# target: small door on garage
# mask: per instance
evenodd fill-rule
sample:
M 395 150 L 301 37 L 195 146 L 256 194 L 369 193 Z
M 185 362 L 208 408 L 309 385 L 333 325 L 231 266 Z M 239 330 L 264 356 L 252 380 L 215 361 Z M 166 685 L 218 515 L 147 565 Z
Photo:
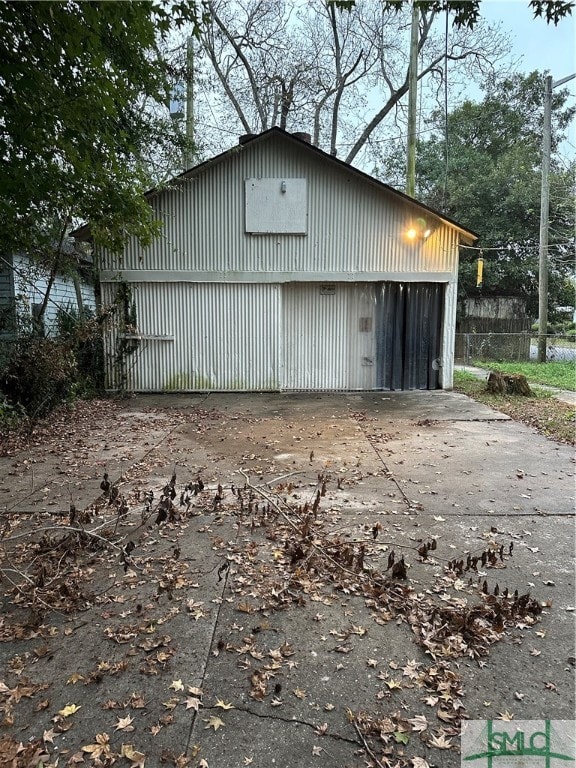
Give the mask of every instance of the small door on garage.
M 339 283 L 290 283 L 283 286 L 283 330 L 284 390 L 335 390 L 348 388 L 348 372 L 345 364 L 349 342 L 347 333 L 348 319 L 348 285 Z
M 436 389 L 439 385 L 439 365 L 441 350 L 442 313 L 444 302 L 444 285 L 435 283 L 385 282 L 376 286 L 376 318 L 377 388 L 387 390 Z

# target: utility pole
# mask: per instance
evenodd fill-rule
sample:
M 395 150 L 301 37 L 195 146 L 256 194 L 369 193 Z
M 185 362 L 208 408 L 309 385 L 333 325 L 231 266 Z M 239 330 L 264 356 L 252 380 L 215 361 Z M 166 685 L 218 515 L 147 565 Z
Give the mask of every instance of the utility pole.
M 193 38 L 189 37 L 187 41 L 186 58 L 186 104 L 185 127 L 186 146 L 184 156 L 184 170 L 188 170 L 192 164 L 193 152 L 194 130 L 194 59 Z
M 546 362 L 547 356 L 548 293 L 548 240 L 549 218 L 549 183 L 551 148 L 551 116 L 552 90 L 576 77 L 576 73 L 554 82 L 551 75 L 547 76 L 545 80 L 544 93 L 544 118 L 542 148 L 540 232 L 539 237 L 539 306 L 538 329 L 538 363 Z
M 538 363 L 546 362 L 547 348 L 548 288 L 548 234 L 549 212 L 549 180 L 551 145 L 551 106 L 553 82 L 551 76 L 547 76 L 545 80 L 544 93 L 544 115 L 542 149 L 540 226 L 539 239 L 539 308 L 538 331 Z
M 416 143 L 416 120 L 417 98 L 417 78 L 419 30 L 419 10 L 416 4 L 415 0 L 413 0 L 412 7 L 411 35 L 410 44 L 410 57 L 408 81 L 409 89 L 408 116 L 407 155 L 406 194 L 413 198 L 415 194 Z

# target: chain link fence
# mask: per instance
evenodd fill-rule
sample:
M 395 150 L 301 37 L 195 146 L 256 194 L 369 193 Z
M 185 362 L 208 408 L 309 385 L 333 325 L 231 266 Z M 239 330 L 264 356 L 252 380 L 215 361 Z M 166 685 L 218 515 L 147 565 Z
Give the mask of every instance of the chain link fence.
M 538 361 L 538 337 L 527 333 L 469 333 L 456 333 L 455 344 L 455 363 L 461 365 L 473 365 L 475 361 L 520 362 Z M 547 335 L 546 340 L 546 361 L 576 361 L 576 336 Z

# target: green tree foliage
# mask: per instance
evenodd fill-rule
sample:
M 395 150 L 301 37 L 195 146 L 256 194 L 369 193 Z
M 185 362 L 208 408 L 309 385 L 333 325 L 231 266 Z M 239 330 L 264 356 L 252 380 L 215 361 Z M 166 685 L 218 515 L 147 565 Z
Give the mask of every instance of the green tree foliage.
M 104 2 L 65 0 L 44 2 L 2 2 L 0 11 L 0 255 L 24 252 L 50 275 L 37 321 L 28 333 L 20 326 L 1 366 L 0 387 L 12 404 L 20 404 L 34 417 L 42 414 L 64 399 L 98 382 L 101 356 L 98 322 L 78 315 L 78 322 L 55 339 L 42 339 L 42 320 L 57 273 L 78 271 L 79 259 L 65 241 L 71 227 L 87 220 L 97 243 L 118 251 L 132 234 L 146 244 L 159 228 L 142 193 L 153 184 L 149 161 L 177 138 L 166 109 L 171 73 L 157 46 L 175 24 L 191 23 L 198 32 L 200 0 L 152 0 L 128 2 Z
M 466 102 L 448 115 L 447 121 L 437 114 L 438 127 L 432 137 L 419 145 L 417 157 L 417 197 L 449 215 L 480 235 L 479 245 L 486 248 L 482 294 L 521 295 L 528 297 L 530 313 L 537 315 L 539 224 L 540 216 L 543 76 L 535 72 L 527 76 L 518 75 L 495 84 L 480 103 Z M 574 115 L 574 109 L 566 106 L 568 92 L 555 90 L 552 103 L 553 124 L 550 208 L 550 267 L 549 290 L 551 307 L 570 303 L 566 278 L 573 268 L 574 228 L 574 164 L 563 161 L 557 150 L 564 130 Z M 477 252 L 463 250 L 459 278 L 461 291 L 466 295 L 477 295 L 476 274 Z
M 150 180 L 141 158 L 143 151 L 163 137 L 151 106 L 167 101 L 167 70 L 157 50 L 158 35 L 166 35 L 173 21 L 199 23 L 194 0 L 185 3 L 143 2 L 5 2 L 0 4 L 0 157 L 2 164 L 0 206 L 0 252 L 43 250 L 47 242 L 54 242 L 73 221 L 90 219 L 93 234 L 105 245 L 118 249 L 130 233 L 145 241 L 155 234 L 149 208 L 141 194 Z
M 457 27 L 465 26 L 472 28 L 478 21 L 481 16 L 481 0 L 416 0 L 416 5 L 426 11 L 440 11 L 448 9 L 453 15 L 453 24 Z M 530 0 L 529 5 L 533 11 L 535 17 L 545 17 L 547 22 L 557 24 L 559 20 L 570 14 L 576 3 L 562 0 Z M 406 0 L 383 0 L 382 4 L 385 9 L 390 10 L 399 9 Z M 332 0 L 334 5 L 339 8 L 349 10 L 356 5 L 356 0 Z

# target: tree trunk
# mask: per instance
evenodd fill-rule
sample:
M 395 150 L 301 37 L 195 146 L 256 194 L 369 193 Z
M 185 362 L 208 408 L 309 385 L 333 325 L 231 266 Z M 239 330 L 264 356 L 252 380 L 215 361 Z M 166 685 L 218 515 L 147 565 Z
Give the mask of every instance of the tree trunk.
M 79 317 L 83 316 L 84 309 L 84 305 L 81 288 L 81 283 L 78 274 L 73 275 L 73 281 L 76 295 Z
M 49 278 L 48 278 L 46 290 L 37 315 L 34 320 L 35 332 L 39 335 L 44 335 L 44 320 L 51 293 L 60 265 L 60 246 L 58 249 L 51 267 Z

